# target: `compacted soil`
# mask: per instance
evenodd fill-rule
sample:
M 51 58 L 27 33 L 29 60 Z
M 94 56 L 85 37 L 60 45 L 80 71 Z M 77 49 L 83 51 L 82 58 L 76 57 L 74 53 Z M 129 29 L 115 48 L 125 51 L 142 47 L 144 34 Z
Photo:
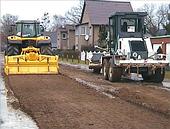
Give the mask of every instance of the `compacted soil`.
M 123 81 L 118 83 L 111 83 L 107 81 L 103 80 L 102 75 L 97 75 L 91 72 L 83 71 L 69 66 L 61 65 L 60 68 L 60 75 L 15 75 L 5 76 L 5 83 L 7 88 L 9 92 L 12 92 L 19 101 L 19 103 L 13 103 L 15 108 L 20 108 L 33 118 L 36 122 L 40 129 L 170 129 L 170 91 L 164 90 L 154 84 L 147 84 L 140 82 Z

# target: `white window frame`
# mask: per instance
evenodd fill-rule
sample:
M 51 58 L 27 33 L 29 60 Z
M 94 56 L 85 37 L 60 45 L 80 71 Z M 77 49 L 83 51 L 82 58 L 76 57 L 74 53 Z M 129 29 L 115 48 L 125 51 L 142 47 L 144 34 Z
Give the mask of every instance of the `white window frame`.
M 77 27 L 75 31 L 75 34 L 76 36 L 79 35 L 79 27 Z
M 81 26 L 81 27 L 80 31 L 81 35 L 86 35 L 86 26 Z M 82 28 L 84 28 L 84 32 L 82 34 Z

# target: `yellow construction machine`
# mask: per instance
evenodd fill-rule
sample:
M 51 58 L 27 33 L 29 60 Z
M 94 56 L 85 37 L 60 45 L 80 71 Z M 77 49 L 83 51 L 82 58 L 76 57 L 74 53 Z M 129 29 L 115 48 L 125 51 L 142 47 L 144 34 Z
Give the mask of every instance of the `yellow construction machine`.
M 8 40 L 7 48 L 5 52 L 5 66 L 4 70 L 6 75 L 13 74 L 58 74 L 59 70 L 58 61 L 58 56 L 56 56 L 52 55 L 51 44 L 50 37 L 48 36 L 43 36 L 41 33 L 43 29 L 43 28 L 38 21 L 27 20 L 23 20 L 16 23 L 16 30 L 14 35 L 10 36 L 8 36 Z

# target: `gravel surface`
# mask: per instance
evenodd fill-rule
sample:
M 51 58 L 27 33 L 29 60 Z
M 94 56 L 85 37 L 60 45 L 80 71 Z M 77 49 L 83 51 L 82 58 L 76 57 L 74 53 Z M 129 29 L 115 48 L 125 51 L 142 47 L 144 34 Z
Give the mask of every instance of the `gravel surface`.
M 111 83 L 107 81 L 103 80 L 102 75 L 97 75 L 89 71 L 84 71 L 68 66 L 60 65 L 60 75 L 12 75 L 5 78 L 5 82 L 7 87 L 13 91 L 15 96 L 18 98 L 19 102 L 18 104 L 14 104 L 15 107 L 21 107 L 23 111 L 29 114 L 37 123 L 40 129 L 170 129 L 170 119 L 169 115 L 170 107 L 170 92 L 157 87 L 155 84 L 147 84 L 140 82 L 133 82 L 124 80 L 119 83 Z M 96 86 L 98 89 L 96 92 Z

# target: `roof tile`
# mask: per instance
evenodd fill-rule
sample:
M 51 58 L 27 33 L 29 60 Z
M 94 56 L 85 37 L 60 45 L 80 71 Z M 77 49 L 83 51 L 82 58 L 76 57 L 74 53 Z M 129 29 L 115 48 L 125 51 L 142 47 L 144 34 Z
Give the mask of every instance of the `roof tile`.
M 111 15 L 112 14 L 115 12 L 132 12 L 133 10 L 131 6 L 130 2 L 126 2 L 114 1 L 108 1 L 86 0 L 86 5 L 85 5 L 87 9 L 91 24 L 96 25 L 104 24 L 108 24 L 108 19 Z

